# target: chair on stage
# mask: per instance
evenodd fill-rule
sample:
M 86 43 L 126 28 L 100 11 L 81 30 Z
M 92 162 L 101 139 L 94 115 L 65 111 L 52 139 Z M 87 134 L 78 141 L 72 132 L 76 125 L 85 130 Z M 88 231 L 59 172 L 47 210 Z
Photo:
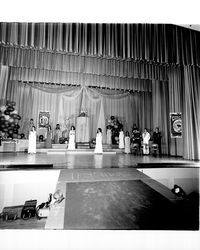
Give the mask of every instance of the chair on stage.
M 153 156 L 157 156 L 158 154 L 158 144 L 153 143 L 151 147 L 151 153 Z
M 138 143 L 133 143 L 132 150 L 133 154 L 136 155 L 140 154 L 140 148 Z

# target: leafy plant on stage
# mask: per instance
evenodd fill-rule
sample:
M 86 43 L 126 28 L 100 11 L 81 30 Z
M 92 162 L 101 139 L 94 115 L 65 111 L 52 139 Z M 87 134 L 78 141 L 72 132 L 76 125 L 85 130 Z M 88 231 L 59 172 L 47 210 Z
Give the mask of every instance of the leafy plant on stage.
M 19 125 L 19 121 L 21 120 L 21 116 L 19 115 L 17 111 L 14 107 L 17 104 L 13 101 L 6 101 L 6 105 L 4 105 L 0 106 L 0 131 L 3 139 L 19 139 L 24 138 L 24 134 L 23 133 L 19 134 L 19 130 L 20 126 Z

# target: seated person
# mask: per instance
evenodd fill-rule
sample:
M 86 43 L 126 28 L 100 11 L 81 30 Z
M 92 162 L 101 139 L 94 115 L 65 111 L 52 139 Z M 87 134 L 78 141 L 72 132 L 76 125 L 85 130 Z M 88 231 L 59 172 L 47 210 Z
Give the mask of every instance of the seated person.
M 139 149 L 141 146 L 141 134 L 136 126 L 134 127 L 133 128 L 132 132 L 132 136 L 131 140 L 132 144 L 136 144 L 135 143 L 139 144 Z
M 68 139 L 69 131 L 68 133 L 67 125 L 66 128 L 63 132 L 62 130 L 62 139 L 63 143 L 67 143 Z
M 161 132 L 160 132 L 158 127 L 156 127 L 155 131 L 153 133 L 153 138 L 152 136 L 153 142 L 154 144 L 158 144 L 158 147 L 159 155 L 161 155 L 161 139 L 162 135 L 161 137 Z

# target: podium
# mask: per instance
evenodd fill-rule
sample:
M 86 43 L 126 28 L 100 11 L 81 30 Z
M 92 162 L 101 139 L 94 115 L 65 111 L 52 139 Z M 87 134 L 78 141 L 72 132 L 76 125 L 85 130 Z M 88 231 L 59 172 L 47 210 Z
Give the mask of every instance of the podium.
M 90 134 L 89 118 L 85 116 L 86 117 L 77 117 L 76 126 L 76 138 L 77 148 L 89 148 Z

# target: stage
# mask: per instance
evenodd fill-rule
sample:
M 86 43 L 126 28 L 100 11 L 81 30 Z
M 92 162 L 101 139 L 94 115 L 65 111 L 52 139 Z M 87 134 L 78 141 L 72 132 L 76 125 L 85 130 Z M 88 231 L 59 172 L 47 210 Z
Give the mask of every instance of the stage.
M 30 154 L 22 152 L 18 152 L 12 153 L 13 152 L 0 153 L 0 170 L 11 169 L 20 168 L 20 166 L 30 165 L 34 166 L 35 164 L 35 169 L 39 168 L 43 165 L 53 165 L 53 168 L 60 169 L 72 169 L 87 168 L 91 169 L 100 168 L 133 168 L 153 166 L 161 167 L 165 165 L 165 167 L 175 166 L 181 164 L 181 168 L 186 166 L 190 167 L 200 167 L 200 162 L 185 160 L 180 157 L 171 157 L 165 156 L 159 157 L 155 157 L 151 155 L 142 155 L 137 156 L 132 154 L 128 154 L 120 153 L 117 150 L 115 151 L 106 152 L 102 155 L 95 155 L 93 150 L 75 150 L 60 154 L 59 152 L 53 154 L 43 153 Z

